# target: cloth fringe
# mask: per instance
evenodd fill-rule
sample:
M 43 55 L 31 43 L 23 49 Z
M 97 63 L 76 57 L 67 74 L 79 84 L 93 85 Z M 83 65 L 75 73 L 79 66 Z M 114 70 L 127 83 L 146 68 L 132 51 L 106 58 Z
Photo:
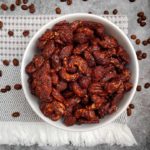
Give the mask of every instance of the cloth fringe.
M 24 145 L 28 146 L 32 145 L 37 144 L 40 146 L 45 146 L 49 145 L 54 146 L 59 146 L 72 143 L 71 144 L 75 146 L 82 146 L 80 147 L 87 146 L 94 146 L 98 144 L 106 144 L 113 145 L 115 144 L 123 146 L 132 146 L 137 144 L 137 143 L 131 131 L 127 125 L 125 124 L 116 123 L 112 123 L 104 127 L 94 130 L 86 132 L 73 132 L 61 130 L 51 126 L 45 123 L 39 122 L 9 122 L 0 122 L 0 144 L 19 145 Z

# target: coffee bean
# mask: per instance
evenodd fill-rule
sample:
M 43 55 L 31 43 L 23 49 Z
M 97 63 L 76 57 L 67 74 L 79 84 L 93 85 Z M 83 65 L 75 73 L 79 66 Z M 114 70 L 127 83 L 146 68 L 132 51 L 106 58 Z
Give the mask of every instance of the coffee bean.
M 147 41 L 148 44 L 150 44 L 150 38 L 148 38 Z
M 140 50 L 136 52 L 136 53 L 138 60 L 141 60 L 142 58 L 142 51 Z
M 22 10 L 27 10 L 28 8 L 28 6 L 27 5 L 23 5 L 21 6 Z
M 18 112 L 14 112 L 13 114 L 12 112 L 12 117 L 19 117 L 20 115 L 20 113 Z
M 23 0 L 23 3 L 26 4 L 28 3 L 28 0 Z
M 15 10 L 15 5 L 13 4 L 10 5 L 10 10 L 13 11 Z
M 8 91 L 4 88 L 2 88 L 1 91 L 2 93 L 6 93 Z
M 9 61 L 5 59 L 4 61 L 3 59 L 3 65 L 8 66 L 9 66 Z
M 23 36 L 26 37 L 29 35 L 29 30 L 24 30 L 23 32 Z
M 131 116 L 132 115 L 132 111 L 131 108 L 127 108 L 127 116 Z
M 1 4 L 1 9 L 5 11 L 8 10 L 8 6 L 4 3 Z
M 0 29 L 4 28 L 3 27 L 3 23 L 4 22 L 0 21 Z
M 8 33 L 8 35 L 11 36 L 9 37 L 14 36 L 14 32 L 9 30 Z
M 67 0 L 67 5 L 71 5 L 72 4 L 72 0 Z
M 91 14 L 93 13 L 89 11 L 88 13 Z
M 134 104 L 129 104 L 129 108 L 134 109 L 135 108 Z
M 0 70 L 0 77 L 2 77 L 2 70 Z
M 134 39 L 132 40 L 136 39 L 136 35 L 131 35 L 131 39 Z
M 141 22 L 140 25 L 142 27 L 144 27 L 146 24 L 146 22 Z
M 14 89 L 18 90 L 22 89 L 22 85 L 20 84 L 15 84 L 14 87 Z
M 21 6 L 21 0 L 16 0 L 15 4 L 19 6 L 20 4 Z
M 60 2 L 66 2 L 68 0 L 60 0 Z
M 118 12 L 118 10 L 116 9 L 115 10 L 114 8 L 113 13 L 115 16 Z
M 29 6 L 29 11 L 30 13 L 34 13 L 36 10 L 35 11 L 35 6 L 36 5 L 32 4 Z
M 136 89 L 137 91 L 141 91 L 142 89 L 141 85 L 138 85 Z
M 142 53 L 142 59 L 145 59 L 147 57 L 147 53 Z
M 128 0 L 131 2 L 135 2 L 137 0 Z
M 150 87 L 150 83 L 145 83 L 144 88 L 146 88 L 146 89 Z
M 140 39 L 136 39 L 135 43 L 138 45 L 141 43 Z
M 146 40 L 142 41 L 142 44 L 145 46 L 148 44 Z
M 55 10 L 56 14 L 61 14 L 61 10 L 58 6 Z
M 142 20 L 146 20 L 147 19 L 146 16 L 142 16 L 141 18 Z
M 143 21 L 142 20 L 141 18 L 138 18 L 137 21 L 139 24 Z
M 15 66 L 19 66 L 19 60 L 15 58 L 13 60 L 13 65 Z
M 6 85 L 5 88 L 8 92 L 9 91 L 11 90 L 11 86 L 10 85 Z
M 142 12 L 137 13 L 137 16 L 140 17 L 144 16 L 144 12 L 140 11 Z
M 105 15 L 108 15 L 109 13 L 108 9 L 107 11 L 106 9 L 104 12 Z

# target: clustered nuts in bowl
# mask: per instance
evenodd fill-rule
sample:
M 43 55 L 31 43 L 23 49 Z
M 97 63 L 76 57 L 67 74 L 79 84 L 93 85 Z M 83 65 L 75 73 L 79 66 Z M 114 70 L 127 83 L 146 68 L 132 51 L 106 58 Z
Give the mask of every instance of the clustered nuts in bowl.
M 138 81 L 138 65 L 136 55 L 134 49 L 126 35 L 115 25 L 109 21 L 99 16 L 88 14 L 79 14 L 66 15 L 58 18 L 50 22 L 41 28 L 34 36 L 30 42 L 25 52 L 22 63 L 21 76 L 24 93 L 32 109 L 46 122 L 56 127 L 67 130 L 76 131 L 86 131 L 103 126 L 111 122 L 119 116 L 127 107 L 131 101 L 135 92 Z

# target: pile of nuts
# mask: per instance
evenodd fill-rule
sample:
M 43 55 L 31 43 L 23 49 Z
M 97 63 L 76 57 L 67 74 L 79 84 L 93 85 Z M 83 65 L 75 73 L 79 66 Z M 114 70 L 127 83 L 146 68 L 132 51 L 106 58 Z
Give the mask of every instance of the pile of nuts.
M 26 71 L 29 76 L 28 80 L 30 88 L 32 94 L 39 98 L 40 108 L 43 114 L 54 121 L 56 121 L 62 118 L 66 126 L 70 126 L 76 123 L 79 124 L 98 123 L 100 118 L 102 118 L 106 115 L 117 111 L 117 105 L 122 99 L 125 93 L 132 88 L 132 83 L 130 82 L 131 74 L 129 70 L 126 66 L 130 61 L 129 57 L 124 48 L 120 46 L 115 38 L 106 34 L 104 31 L 104 26 L 100 23 L 78 20 L 71 23 L 64 21 L 57 23 L 52 29 L 48 29 L 39 39 L 37 43 L 37 48 L 39 52 L 26 67 Z

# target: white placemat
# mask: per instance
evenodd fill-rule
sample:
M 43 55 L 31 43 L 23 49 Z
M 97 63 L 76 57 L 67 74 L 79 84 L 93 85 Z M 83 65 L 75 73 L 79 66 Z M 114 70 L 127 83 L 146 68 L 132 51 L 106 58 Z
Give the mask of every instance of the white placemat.
M 34 113 L 29 105 L 26 100 L 24 94 L 22 90 L 14 90 L 12 87 L 12 90 L 6 93 L 0 93 L 0 144 L 17 144 L 30 145 L 34 144 L 45 145 L 49 144 L 54 145 L 70 144 L 70 140 L 73 145 L 86 146 L 91 146 L 97 144 L 105 143 L 112 144 L 130 145 L 137 144 L 130 130 L 127 126 L 127 117 L 125 112 L 116 120 L 114 122 L 107 126 L 94 131 L 86 132 L 87 133 L 69 132 L 63 131 L 50 126 L 45 123 Z M 0 69 L 3 73 L 3 75 L 0 79 L 0 88 L 4 87 L 7 85 L 15 86 L 13 85 L 21 82 L 20 77 L 20 66 L 16 67 L 12 65 L 13 58 L 19 59 L 21 64 L 22 57 L 28 43 L 33 36 L 38 30 L 41 26 L 45 24 L 51 20 L 57 17 L 56 15 L 41 15 L 35 16 L 0 16 L 0 20 L 4 22 L 3 28 L 0 32 Z M 127 34 L 128 30 L 128 21 L 126 16 L 118 16 L 106 15 L 102 17 L 104 17 L 111 21 L 117 25 Z M 6 67 L 2 63 L 3 59 L 7 59 L 10 61 L 10 65 Z M 30 31 L 29 37 L 24 37 L 22 33 L 25 29 Z M 19 112 L 20 116 L 15 118 L 11 116 L 13 112 Z M 8 37 L 8 31 L 11 30 L 15 33 L 13 37 Z

